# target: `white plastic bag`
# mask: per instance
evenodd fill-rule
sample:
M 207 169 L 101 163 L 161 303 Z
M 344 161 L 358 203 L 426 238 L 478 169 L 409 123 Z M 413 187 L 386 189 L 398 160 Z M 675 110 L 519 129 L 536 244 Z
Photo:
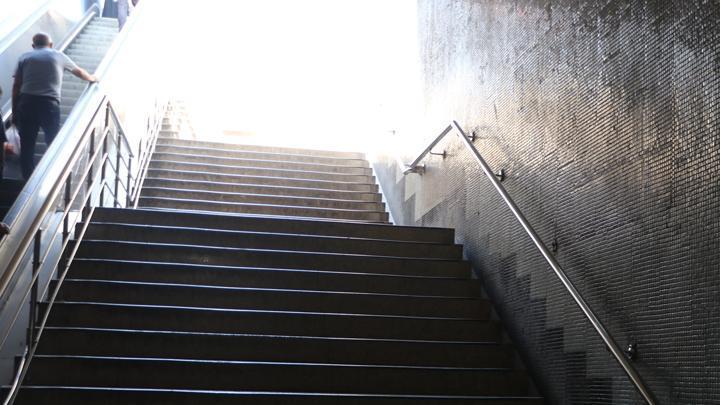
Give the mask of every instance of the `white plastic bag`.
M 6 130 L 7 143 L 6 152 L 19 156 L 21 149 L 21 143 L 19 134 L 15 126 L 12 126 Z

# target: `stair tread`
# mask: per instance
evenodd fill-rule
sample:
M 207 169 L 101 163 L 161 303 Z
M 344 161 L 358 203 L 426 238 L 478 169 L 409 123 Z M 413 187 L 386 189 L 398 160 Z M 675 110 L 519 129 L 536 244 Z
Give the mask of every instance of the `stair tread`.
M 250 265 L 249 263 L 264 263 L 262 267 L 286 267 L 290 265 L 298 269 L 342 271 L 369 271 L 387 274 L 466 274 L 470 276 L 469 262 L 456 259 L 420 258 L 312 252 L 303 252 L 208 246 L 202 246 L 187 244 L 151 243 L 126 241 L 84 240 L 77 252 L 77 258 L 131 259 L 135 260 L 152 258 L 157 261 L 173 260 L 182 260 L 188 263 L 203 264 L 213 264 L 237 266 Z
M 220 142 L 203 141 L 199 140 L 182 139 L 158 136 L 158 142 L 182 145 L 217 146 L 221 148 L 230 149 L 236 148 L 239 150 L 261 151 L 284 150 L 288 152 L 274 152 L 276 153 L 306 155 L 316 156 L 325 155 L 329 157 L 342 156 L 352 159 L 365 159 L 365 155 L 359 152 L 343 151 L 332 151 L 312 149 L 297 148 L 293 148 L 278 146 L 271 146 L 247 144 Z
M 462 250 L 460 245 L 451 244 L 371 238 L 352 236 L 318 235 L 303 233 L 203 228 L 198 227 L 148 224 L 132 224 L 117 222 L 91 222 L 84 237 L 91 240 L 120 240 L 149 242 L 153 241 L 179 243 L 190 240 L 195 241 L 204 240 L 212 246 L 245 247 L 269 248 L 310 252 L 319 251 L 346 253 L 368 254 L 367 249 L 391 251 L 396 253 L 390 254 L 386 253 L 382 256 L 403 257 L 408 256 L 417 258 L 437 256 L 443 254 L 450 259 L 461 259 Z
M 189 202 L 199 202 L 217 204 L 237 206 L 262 207 L 274 207 L 281 208 L 302 209 L 312 211 L 344 212 L 351 213 L 385 213 L 384 211 L 365 209 L 328 208 L 326 207 L 317 207 L 298 205 L 271 204 L 267 203 L 235 202 L 184 198 L 166 197 L 144 196 L 141 193 L 141 199 L 152 200 L 167 200 Z
M 287 167 L 282 170 L 291 170 L 308 171 L 322 173 L 328 173 L 351 174 L 364 174 L 368 175 L 373 172 L 369 167 L 359 166 L 338 166 L 329 164 L 315 163 L 274 161 L 263 159 L 256 159 L 232 157 L 219 157 L 184 153 L 160 151 L 156 150 L 152 157 L 159 159 L 169 159 L 184 162 L 188 161 L 199 162 L 206 162 L 225 165 L 258 168 Z
M 381 394 L 439 394 L 443 393 L 466 394 L 521 395 L 527 393 L 527 389 L 515 383 L 525 377 L 525 372 L 506 368 L 423 367 L 346 364 L 287 363 L 173 359 L 169 359 L 36 355 L 33 360 L 33 367 L 26 376 L 29 383 L 81 384 L 124 387 L 198 389 L 234 389 L 275 390 L 286 392 L 308 390 L 321 392 L 348 391 Z M 59 373 L 62 368 L 72 368 L 73 372 Z
M 164 185 L 165 187 L 176 188 L 196 189 L 200 188 L 208 191 L 223 192 L 238 192 L 238 190 L 247 189 L 262 190 L 257 192 L 263 194 L 273 193 L 271 195 L 304 197 L 312 195 L 324 196 L 328 198 L 356 201 L 362 201 L 379 202 L 380 200 L 378 193 L 366 191 L 338 190 L 307 187 L 247 183 L 215 182 L 187 179 L 173 179 L 158 177 L 150 175 L 145 180 L 145 185 L 156 184 Z
M 280 162 L 293 161 L 295 160 L 325 162 L 326 164 L 339 165 L 357 163 L 364 167 L 367 167 L 367 161 L 363 158 L 328 157 L 309 154 L 281 153 L 230 149 L 222 148 L 223 144 L 218 144 L 219 147 L 210 147 L 198 145 L 197 146 L 185 145 L 180 145 L 172 143 L 164 143 L 162 138 L 158 138 L 158 146 L 197 152 L 231 153 L 240 156 L 250 156 L 265 157 L 259 160 L 272 160 Z
M 257 184 L 294 187 L 301 188 L 313 188 L 323 190 L 336 190 L 353 191 L 376 192 L 377 186 L 373 183 L 346 182 L 312 179 L 313 180 L 281 177 L 250 175 L 245 175 L 218 173 L 203 171 L 186 171 L 167 169 L 159 169 L 150 167 L 148 170 L 148 176 L 153 177 L 165 177 L 169 175 L 181 176 L 183 180 L 206 180 L 204 177 L 219 181 L 224 183 L 243 184 Z
M 479 286 L 476 281 L 465 277 L 410 275 L 392 275 L 371 273 L 304 270 L 284 268 L 240 267 L 201 264 L 197 265 L 161 262 L 78 258 L 74 261 L 69 276 L 74 277 L 82 277 L 108 280 L 179 283 L 197 283 L 205 285 L 236 286 L 267 288 L 280 288 L 320 289 L 319 285 L 325 286 L 325 290 L 338 290 L 362 292 L 407 292 L 420 295 L 466 296 L 478 293 Z
M 311 207 L 286 206 L 263 204 L 228 203 L 202 200 L 192 200 L 175 198 L 141 197 L 138 206 L 146 209 L 169 210 L 180 212 L 190 212 L 208 213 L 217 212 L 229 215 L 268 217 L 291 219 L 298 218 L 309 218 L 319 220 L 346 222 L 360 222 L 387 223 L 388 216 L 386 212 L 374 211 L 362 211 L 319 209 L 313 209 Z
M 477 340 L 500 341 L 500 327 L 496 321 L 464 317 L 441 317 L 359 314 L 350 314 L 319 312 L 250 310 L 170 306 L 58 301 L 54 305 L 48 321 L 48 326 L 187 331 L 198 332 L 297 335 L 307 335 L 331 337 L 381 338 L 425 340 Z
M 313 403 L 332 404 L 339 400 L 348 399 L 354 404 L 364 399 L 369 403 L 375 404 L 378 400 L 391 399 L 395 405 L 395 400 L 409 399 L 408 404 L 418 403 L 423 404 L 429 399 L 433 404 L 439 401 L 451 403 L 474 404 L 478 402 L 501 401 L 497 403 L 504 405 L 515 405 L 516 402 L 510 404 L 504 401 L 517 401 L 541 404 L 542 397 L 532 396 L 503 396 L 433 395 L 405 395 L 379 394 L 307 392 L 247 391 L 178 389 L 146 388 L 93 387 L 77 386 L 60 386 L 24 385 L 22 390 L 46 390 L 61 394 L 68 391 L 77 391 L 81 393 L 104 393 L 123 394 L 140 393 L 145 395 L 160 394 L 170 394 L 177 398 L 184 396 L 191 396 L 189 402 L 183 401 L 182 404 L 191 404 L 200 399 L 199 396 L 210 396 L 221 399 L 229 399 L 228 403 L 223 400 L 222 404 L 230 404 L 245 397 L 250 397 L 251 402 L 260 399 L 279 399 L 280 403 L 273 401 L 274 405 L 287 404 L 286 400 L 309 398 Z M 165 403 L 178 403 L 174 401 Z
M 219 173 L 238 172 L 260 172 L 263 177 L 284 178 L 295 178 L 299 179 L 331 181 L 345 183 L 355 183 L 366 184 L 372 181 L 372 175 L 324 172 L 323 171 L 290 169 L 260 167 L 245 165 L 238 165 L 222 164 L 210 162 L 194 162 L 171 160 L 159 158 L 154 158 L 151 162 L 151 167 L 158 168 L 163 168 L 163 166 L 175 166 L 184 167 L 184 170 L 195 171 Z M 332 180 L 326 179 L 320 177 L 332 177 Z M 361 180 L 354 180 L 351 178 L 361 178 L 365 178 Z
M 142 191 L 145 196 L 152 197 L 168 197 L 168 194 L 172 194 L 185 196 L 184 199 L 191 199 L 188 194 L 197 194 L 203 197 L 196 199 L 216 201 L 220 199 L 231 199 L 227 202 L 241 202 L 239 200 L 246 199 L 250 200 L 255 199 L 257 200 L 268 199 L 284 200 L 295 204 L 275 204 L 278 205 L 290 205 L 301 206 L 305 202 L 324 202 L 326 205 L 337 204 L 377 206 L 382 206 L 383 202 L 352 200 L 348 199 L 330 198 L 305 197 L 287 196 L 276 194 L 268 194 L 245 192 L 225 192 L 192 188 L 155 187 L 149 186 L 145 186 Z M 383 210 L 368 210 L 369 211 L 385 211 Z
M 372 237 L 365 237 L 386 240 L 431 241 L 443 240 L 441 243 L 454 243 L 453 230 L 447 228 L 404 226 L 384 224 L 342 223 L 299 218 L 290 220 L 274 218 L 265 218 L 253 216 L 240 216 L 230 217 L 215 213 L 169 212 L 139 209 L 135 210 L 126 210 L 111 208 L 97 208 L 93 218 L 98 221 L 108 217 L 120 218 L 127 223 L 134 223 L 139 220 L 144 224 L 187 224 L 188 222 L 201 223 L 206 227 L 216 229 L 242 229 L 249 230 L 270 227 L 270 229 L 282 229 L 286 233 L 288 229 L 301 230 L 305 234 L 314 234 L 348 236 L 357 235 L 362 232 L 371 232 Z

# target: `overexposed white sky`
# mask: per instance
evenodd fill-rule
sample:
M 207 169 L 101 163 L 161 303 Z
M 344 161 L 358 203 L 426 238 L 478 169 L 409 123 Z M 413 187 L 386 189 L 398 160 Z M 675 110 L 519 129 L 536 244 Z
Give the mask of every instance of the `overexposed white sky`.
M 414 0 L 202 0 L 151 0 L 162 6 L 163 19 L 154 32 L 167 37 L 167 43 L 156 43 L 163 56 L 157 63 L 175 62 L 167 73 L 174 83 L 173 91 L 188 96 L 206 131 L 235 130 L 266 134 L 285 143 L 317 143 L 336 147 L 338 143 L 367 145 L 380 132 L 392 129 L 396 121 L 413 112 L 418 101 L 418 78 L 416 38 L 416 12 Z

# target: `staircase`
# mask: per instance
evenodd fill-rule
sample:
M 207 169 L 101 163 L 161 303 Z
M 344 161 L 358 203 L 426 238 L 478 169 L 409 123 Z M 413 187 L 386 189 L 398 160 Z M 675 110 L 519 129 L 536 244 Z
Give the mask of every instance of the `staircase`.
M 95 71 L 109 49 L 118 31 L 116 19 L 97 17 L 91 20 L 66 49 L 65 52 L 77 65 L 91 73 Z M 61 115 L 61 124 L 65 122 L 71 111 L 83 92 L 89 84 L 66 71 L 62 86 L 62 96 L 60 105 Z M 5 178 L 22 179 L 18 157 L 10 157 L 5 167 Z M 36 147 L 36 162 L 41 159 L 47 148 L 43 133 L 38 136 Z
M 504 339 L 501 325 L 493 319 L 491 304 L 483 298 L 451 230 L 390 226 L 368 163 L 358 154 L 234 145 L 160 138 L 142 193 L 141 209 L 97 209 L 55 305 L 16 404 L 410 404 L 445 404 L 540 405 L 543 399 L 532 395 L 530 379 L 516 360 L 515 348 Z

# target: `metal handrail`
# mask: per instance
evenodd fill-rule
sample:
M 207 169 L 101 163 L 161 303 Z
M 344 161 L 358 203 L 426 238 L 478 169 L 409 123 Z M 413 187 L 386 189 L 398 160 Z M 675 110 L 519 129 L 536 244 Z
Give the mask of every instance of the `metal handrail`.
M 167 106 L 165 105 L 158 105 L 155 113 L 156 121 L 150 130 L 151 136 L 148 140 L 148 147 L 144 149 L 144 153 L 139 159 L 139 175 L 131 188 L 132 192 L 129 197 L 129 205 L 131 205 L 133 209 L 137 209 L 140 199 L 140 195 L 148 170 L 152 157 L 154 153 L 157 140 L 162 123 L 162 117 Z
M 47 289 L 38 285 L 42 267 L 48 263 L 50 252 L 58 238 L 62 237 L 60 252 L 64 252 L 72 240 L 71 231 L 81 220 L 83 224 L 82 231 L 76 240 L 81 240 L 94 208 L 92 200 L 99 191 L 99 206 L 105 203 L 104 192 L 106 188 L 112 196 L 113 206 L 121 204 L 116 193 L 107 183 L 105 166 L 110 160 L 108 140 L 111 135 L 121 138 L 125 136 L 118 123 L 113 122 L 113 128 L 109 127 L 110 122 L 105 118 L 105 127 L 98 135 L 96 125 L 104 109 L 108 110 L 112 108 L 106 97 L 103 97 L 85 127 L 80 141 L 75 146 L 71 155 L 60 174 L 55 181 L 32 225 L 26 232 L 26 236 L 18 247 L 11 261 L 7 271 L 3 276 L 3 289 L 0 296 L 4 295 L 7 288 L 7 282 L 12 278 L 28 253 L 33 252 L 32 277 L 22 296 L 21 303 L 30 299 L 30 316 L 28 328 L 28 341 L 21 366 L 3 404 L 12 404 L 33 357 L 40 337 L 45 327 L 49 313 L 72 259 L 66 260 L 48 304 L 42 316 L 40 325 L 36 323 L 38 301 Z M 64 193 L 63 210 L 52 236 L 48 241 L 43 241 L 41 225 L 48 216 L 54 214 L 55 203 Z M 82 204 L 81 218 L 72 223 L 70 216 L 80 196 Z M 19 314 L 23 309 L 22 304 L 1 340 L 4 345 L 15 324 Z M 87 159 L 87 165 L 81 173 L 74 173 L 75 167 L 80 164 L 83 158 Z M 114 154 L 120 155 L 126 152 L 116 147 Z M 77 249 L 77 242 L 72 252 L 73 257 Z M 73 185 L 74 175 L 80 175 Z M 115 179 L 119 178 L 120 172 L 115 172 Z M 53 270 L 56 266 L 53 260 L 51 264 Z M 52 276 L 46 282 L 48 287 Z M 121 145 L 118 138 L 116 145 Z
M 451 122 L 410 165 L 406 165 L 403 174 L 417 173 L 421 174 L 426 170 L 420 163 L 443 138 L 454 129 L 466 147 L 471 152 L 494 187 L 555 273 L 597 332 L 609 350 L 647 403 L 651 405 L 655 405 L 656 402 L 652 393 L 643 381 L 641 377 L 607 329 L 593 311 L 568 277 L 553 255 L 533 228 L 497 178 L 495 174 L 472 142 L 475 136 L 469 137 L 455 120 Z

